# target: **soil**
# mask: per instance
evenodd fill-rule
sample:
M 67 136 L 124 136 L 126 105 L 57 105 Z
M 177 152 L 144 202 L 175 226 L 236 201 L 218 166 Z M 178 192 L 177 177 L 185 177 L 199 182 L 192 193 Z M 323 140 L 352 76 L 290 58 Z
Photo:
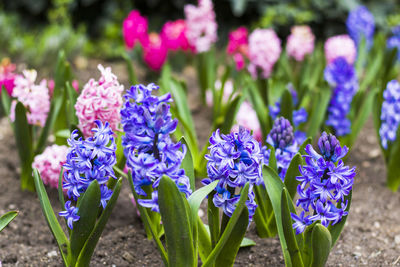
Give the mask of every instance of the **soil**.
M 374 266 L 400 265 L 400 193 L 394 193 L 385 187 L 386 173 L 385 168 L 371 120 L 365 126 L 352 150 L 347 163 L 351 166 L 357 166 L 357 174 L 354 185 L 352 207 L 345 227 L 339 240 L 329 256 L 328 266 L 357 266 L 361 265 Z M 0 215 L 10 210 L 19 210 L 19 215 L 9 226 L 0 233 L 0 259 L 4 266 L 62 266 L 59 251 L 42 213 L 38 199 L 35 193 L 21 191 L 19 185 L 19 165 L 16 147 L 12 131 L 7 120 L 3 118 L 0 123 Z M 162 262 L 153 242 L 146 238 L 144 228 L 132 205 L 130 190 L 125 180 L 116 206 L 99 242 L 92 259 L 91 266 L 162 266 Z M 284 266 L 280 244 L 278 238 L 263 239 L 257 238 L 253 224 L 246 235 L 257 243 L 254 247 L 240 249 L 234 266 Z M 191 91 L 189 99 L 201 143 L 205 144 L 209 135 L 210 121 L 210 113 L 198 104 L 196 93 Z M 98 62 L 90 60 L 88 68 L 78 70 L 80 82 L 85 83 L 90 76 L 98 77 L 98 72 L 94 69 Z M 122 82 L 127 85 L 127 77 L 123 63 L 112 63 L 113 72 L 117 74 Z M 48 188 L 49 198 L 56 212 L 60 211 L 56 190 Z M 193 70 L 183 70 L 190 88 L 196 88 Z

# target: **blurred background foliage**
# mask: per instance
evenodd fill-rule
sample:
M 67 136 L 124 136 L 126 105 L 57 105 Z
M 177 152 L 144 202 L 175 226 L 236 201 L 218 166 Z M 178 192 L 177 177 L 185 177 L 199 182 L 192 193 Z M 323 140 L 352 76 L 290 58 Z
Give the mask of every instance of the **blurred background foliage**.
M 184 17 L 183 10 L 184 5 L 188 3 L 196 4 L 196 1 L 174 0 L 71 0 L 2 0 L 0 4 L 0 44 L 2 48 L 0 52 L 1 57 L 6 56 L 30 62 L 33 66 L 37 66 L 53 62 L 59 50 L 63 48 L 70 59 L 79 54 L 85 56 L 111 59 L 118 57 L 124 49 L 121 30 L 122 21 L 132 9 L 137 9 L 144 15 L 148 17 L 150 30 L 158 32 L 166 21 Z M 221 48 L 226 42 L 228 32 L 238 26 L 245 25 L 252 29 L 259 27 L 273 27 L 278 33 L 281 38 L 286 38 L 292 25 L 309 23 L 318 39 L 322 40 L 329 36 L 346 32 L 345 23 L 349 10 L 361 4 L 367 6 L 375 16 L 377 28 L 389 34 L 391 27 L 400 24 L 400 5 L 399 0 L 368 0 L 364 1 L 356 0 L 218 0 L 214 2 L 219 28 L 219 44 Z

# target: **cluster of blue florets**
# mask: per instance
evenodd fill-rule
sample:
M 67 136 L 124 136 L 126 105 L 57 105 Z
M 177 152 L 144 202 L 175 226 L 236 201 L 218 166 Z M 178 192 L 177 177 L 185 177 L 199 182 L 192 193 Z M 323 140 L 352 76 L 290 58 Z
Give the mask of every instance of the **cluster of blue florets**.
M 351 107 L 351 103 L 354 95 L 358 89 L 358 80 L 354 66 L 348 63 L 344 57 L 339 57 L 326 67 L 324 74 L 324 78 L 334 90 L 328 108 L 328 118 L 325 125 L 332 126 L 335 131 L 336 135 L 341 136 L 348 135 L 351 131 L 351 122 L 347 117 Z
M 116 149 L 113 133 L 107 122 L 103 125 L 99 120 L 95 121 L 97 127 L 92 130 L 94 134 L 85 140 L 79 136 L 77 129 L 71 133 L 71 138 L 67 140 L 70 147 L 66 162 L 63 167 L 65 171 L 63 175 L 64 179 L 63 184 L 63 189 L 66 190 L 69 198 L 75 201 L 84 193 L 92 181 L 97 180 L 100 186 L 101 194 L 101 205 L 104 209 L 108 200 L 111 198 L 112 192 L 106 184 L 111 177 L 115 179 L 113 168 L 116 162 L 116 157 L 115 153 Z M 65 205 L 65 211 L 60 212 L 59 215 L 66 217 L 69 228 L 73 229 L 73 222 L 79 220 L 78 209 L 72 205 L 72 201 L 67 201 Z
M 344 165 L 342 158 L 347 154 L 348 150 L 347 146 L 341 147 L 336 137 L 330 134 L 329 135 L 324 132 L 318 142 L 320 153 L 316 152 L 310 144 L 304 149 L 308 154 L 304 156 L 306 164 L 300 168 L 301 176 L 296 178 L 300 183 L 297 189 L 299 196 L 296 204 L 303 209 L 299 216 L 293 213 L 291 218 L 295 221 L 293 225 L 297 234 L 302 233 L 306 227 L 316 221 L 320 221 L 327 228 L 329 224 L 333 225 L 341 221 L 342 217 L 348 214 L 346 210 L 348 202 L 345 198 L 352 190 L 353 180 L 355 176 L 355 168 L 350 168 Z M 311 214 L 306 216 L 305 212 Z
M 150 186 L 154 189 L 150 198 L 142 199 L 138 200 L 139 204 L 154 211 L 159 212 L 157 187 L 163 175 L 170 177 L 176 184 L 180 191 L 188 197 L 191 193 L 189 178 L 185 175 L 185 171 L 180 166 L 186 152 L 186 147 L 181 142 L 176 143 L 171 140 L 170 134 L 174 132 L 177 126 L 178 121 L 172 118 L 170 107 L 168 103 L 172 101 L 170 93 L 160 96 L 151 95 L 154 91 L 160 88 L 154 84 L 150 84 L 146 86 L 142 85 L 132 86 L 124 96 L 125 100 L 124 106 L 121 110 L 122 123 L 125 134 L 122 138 L 122 143 L 128 166 L 131 170 L 135 190 L 139 195 L 146 196 L 148 195 L 143 187 Z
M 397 80 L 393 80 L 388 83 L 386 88 L 383 94 L 384 100 L 382 104 L 381 113 L 380 120 L 381 118 L 381 126 L 379 130 L 379 134 L 381 139 L 382 148 L 387 149 L 389 144 L 395 141 L 397 137 L 397 131 L 399 126 L 400 120 L 400 84 Z
M 216 188 L 216 194 L 214 194 L 213 202 L 216 207 L 222 208 L 224 212 L 227 216 L 231 217 L 235 209 L 240 197 L 236 188 L 242 188 L 248 181 L 250 184 L 248 199 L 246 205 L 249 211 L 249 220 L 251 220 L 255 212 L 257 205 L 255 202 L 255 195 L 252 189 L 254 185 L 261 185 L 262 177 L 262 156 L 260 147 L 258 142 L 254 139 L 249 130 L 240 126 L 239 132 L 231 133 L 227 135 L 220 134 L 218 129 L 210 138 L 209 154 L 206 155 L 207 163 L 207 168 L 208 178 L 203 180 L 203 184 L 208 184 L 214 181 L 218 180 L 219 182 Z
M 387 46 L 390 50 L 391 49 L 397 48 L 397 58 L 399 62 L 400 60 L 400 25 L 397 26 L 392 29 L 392 31 L 393 35 L 389 38 L 388 38 L 387 42 Z
M 266 142 L 275 148 L 275 155 L 278 169 L 278 173 L 282 180 L 284 179 L 287 170 L 294 155 L 298 152 L 299 146 L 296 140 L 293 132 L 293 128 L 289 121 L 283 117 L 278 117 L 275 121 L 272 129 L 267 137 Z M 264 164 L 268 165 L 271 151 L 267 146 L 263 146 L 262 149 L 263 156 L 263 160 Z
M 350 12 L 346 22 L 347 29 L 350 36 L 358 46 L 360 43 L 363 36 L 366 41 L 367 47 L 371 47 L 373 40 L 374 33 L 375 29 L 375 22 L 374 17 L 370 11 L 364 6 L 360 6 Z

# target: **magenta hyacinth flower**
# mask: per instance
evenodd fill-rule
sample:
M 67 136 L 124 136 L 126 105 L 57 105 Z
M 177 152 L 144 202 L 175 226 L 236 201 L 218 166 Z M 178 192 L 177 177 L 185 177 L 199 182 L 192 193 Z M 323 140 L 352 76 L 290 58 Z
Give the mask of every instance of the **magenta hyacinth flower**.
M 312 32 L 311 28 L 308 26 L 293 26 L 291 29 L 291 33 L 287 40 L 286 51 L 288 56 L 292 57 L 297 61 L 303 61 L 306 55 L 312 54 L 314 47 L 315 37 Z
M 167 58 L 168 49 L 167 48 L 159 34 L 155 33 L 150 33 L 147 40 L 143 43 L 143 59 L 149 67 L 153 70 L 158 71 L 161 69 Z
M 126 47 L 129 49 L 133 49 L 137 41 L 141 42 L 145 41 L 147 35 L 148 27 L 148 23 L 147 18 L 144 17 L 140 15 L 139 11 L 135 10 L 134 10 L 129 13 L 129 14 L 127 18 L 123 21 L 123 35 Z
M 275 32 L 271 29 L 256 29 L 250 34 L 249 39 L 249 54 L 250 64 L 247 68 L 254 79 L 260 76 L 263 78 L 268 78 L 273 70 L 273 66 L 279 58 L 281 51 L 281 42 Z
M 187 27 L 186 26 L 186 22 L 182 19 L 178 19 L 180 20 L 173 21 L 169 21 L 165 23 L 161 31 L 160 35 L 163 42 L 168 49 L 174 51 L 179 49 L 184 50 L 188 50 L 190 47 L 188 40 L 186 36 Z
M 29 124 L 42 126 L 42 128 L 45 124 L 50 107 L 50 98 L 46 80 L 42 80 L 39 85 L 35 83 L 37 76 L 37 72 L 34 70 L 24 70 L 22 75 L 18 75 L 15 79 L 15 86 L 12 93 L 13 98 L 14 97 L 18 99 L 12 101 L 10 118 L 13 122 L 15 118 L 15 107 L 17 103 L 17 100 L 22 103 L 25 107 L 27 111 L 27 119 Z
M 245 60 L 248 56 L 248 30 L 244 27 L 239 27 L 239 28 L 229 33 L 229 40 L 227 48 L 227 53 L 228 55 L 232 55 L 236 65 L 236 68 L 238 71 L 244 68 L 245 64 Z
M 92 135 L 92 130 L 95 126 L 94 120 L 98 120 L 109 123 L 112 130 L 117 131 L 121 120 L 120 115 L 120 109 L 123 103 L 121 94 L 125 88 L 118 81 L 117 76 L 112 73 L 110 67 L 105 68 L 101 65 L 97 65 L 101 73 L 101 76 L 98 81 L 92 78 L 88 82 L 84 87 L 75 104 L 76 114 L 79 120 L 79 127 L 84 135 L 87 137 Z
M 211 47 L 218 39 L 217 34 L 217 25 L 213 5 L 211 0 L 198 0 L 198 6 L 190 5 L 185 5 L 184 10 L 185 14 L 185 18 L 187 29 L 186 35 L 190 45 L 194 48 L 195 52 L 198 53 L 207 52 Z
M 55 144 L 47 147 L 42 154 L 35 156 L 32 166 L 38 170 L 42 179 L 44 184 L 49 186 L 53 188 L 58 188 L 60 171 L 62 166 L 65 162 L 68 151 L 68 146 L 60 146 Z
M 324 47 L 327 64 L 329 64 L 339 57 L 344 57 L 349 64 L 353 64 L 356 58 L 357 54 L 356 46 L 354 42 L 350 37 L 349 35 L 338 35 L 328 38 L 326 41 Z
M 3 58 L 0 64 L 0 89 L 4 86 L 10 96 L 11 96 L 15 85 L 15 79 L 17 75 L 14 72 L 16 68 L 15 64 L 12 64 L 8 58 Z

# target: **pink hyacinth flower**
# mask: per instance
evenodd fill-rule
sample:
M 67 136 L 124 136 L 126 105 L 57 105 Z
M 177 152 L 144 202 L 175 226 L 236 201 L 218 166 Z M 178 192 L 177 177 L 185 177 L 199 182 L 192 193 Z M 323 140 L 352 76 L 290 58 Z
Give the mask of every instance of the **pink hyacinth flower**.
M 15 85 L 15 79 L 17 75 L 14 72 L 16 68 L 15 64 L 12 64 L 8 58 L 3 58 L 0 64 L 0 89 L 4 86 L 9 95 L 11 96 Z
M 250 34 L 249 39 L 249 57 L 250 63 L 248 69 L 253 78 L 257 78 L 260 72 L 261 78 L 268 78 L 273 70 L 273 66 L 279 58 L 281 51 L 281 42 L 275 32 L 271 29 L 256 29 Z
M 287 40 L 286 51 L 289 56 L 294 58 L 297 61 L 303 61 L 305 56 L 311 54 L 314 49 L 314 45 L 315 37 L 312 32 L 311 28 L 308 26 L 295 26 L 291 28 L 291 33 Z
M 150 33 L 146 42 L 143 43 L 143 59 L 152 70 L 159 71 L 165 62 L 167 58 L 167 54 L 168 50 L 164 43 L 159 34 L 155 33 Z
M 239 130 L 239 126 L 243 126 L 249 130 L 253 131 L 253 135 L 254 137 L 257 141 L 261 141 L 262 139 L 262 134 L 260 124 L 256 113 L 252 106 L 249 102 L 245 101 L 241 104 L 241 105 L 236 116 L 236 120 L 237 124 L 236 124 L 232 127 L 231 132 L 236 132 Z
M 236 65 L 236 68 L 238 71 L 244 68 L 245 64 L 245 57 L 248 57 L 248 32 L 246 28 L 244 27 L 239 27 L 238 29 L 229 33 L 229 40 L 227 48 L 227 54 L 232 55 Z
M 357 54 L 356 46 L 353 40 L 347 35 L 340 35 L 332 37 L 331 37 L 326 40 L 324 47 L 327 64 L 329 64 L 337 58 L 340 57 L 344 57 L 349 64 L 353 64 L 355 61 Z
M 46 80 L 42 80 L 38 86 L 35 82 L 38 73 L 34 70 L 24 70 L 22 75 L 18 75 L 15 79 L 15 86 L 12 95 L 14 97 L 25 106 L 28 123 L 34 125 L 44 126 L 48 113 L 50 109 L 50 98 Z M 11 106 L 11 112 L 10 117 L 13 122 L 15 119 L 15 107 L 18 101 L 14 100 Z
M 58 188 L 59 178 L 62 165 L 65 163 L 67 155 L 69 148 L 66 146 L 53 145 L 47 147 L 42 154 L 35 156 L 32 167 L 38 169 L 39 172 L 44 184 L 49 186 L 53 188 Z
M 129 13 L 129 14 L 127 18 L 123 21 L 123 35 L 126 47 L 129 49 L 133 49 L 137 41 L 141 42 L 145 41 L 145 40 L 147 36 L 148 26 L 147 18 L 144 17 L 140 15 L 139 11 L 135 10 L 134 10 Z
M 160 35 L 163 42 L 168 49 L 173 50 L 179 50 L 177 49 L 187 50 L 191 47 L 190 46 L 186 36 L 186 24 L 184 20 L 180 19 L 179 20 L 166 22 L 163 27 Z
M 107 121 L 114 132 L 119 130 L 120 119 L 120 109 L 122 105 L 122 97 L 121 95 L 124 89 L 123 85 L 120 85 L 118 81 L 117 76 L 112 73 L 110 67 L 105 68 L 99 64 L 97 68 L 101 71 L 101 76 L 98 81 L 92 78 L 88 82 L 84 87 L 75 104 L 76 114 L 79 120 L 79 127 L 86 138 L 87 137 L 92 135 L 92 129 L 95 128 L 94 120 L 99 120 L 104 123 Z
M 185 5 L 184 10 L 185 14 L 185 18 L 187 29 L 186 35 L 190 45 L 193 47 L 196 53 L 200 53 L 208 51 L 211 47 L 217 40 L 217 25 L 213 5 L 211 0 L 199 0 L 198 6 L 190 5 Z

